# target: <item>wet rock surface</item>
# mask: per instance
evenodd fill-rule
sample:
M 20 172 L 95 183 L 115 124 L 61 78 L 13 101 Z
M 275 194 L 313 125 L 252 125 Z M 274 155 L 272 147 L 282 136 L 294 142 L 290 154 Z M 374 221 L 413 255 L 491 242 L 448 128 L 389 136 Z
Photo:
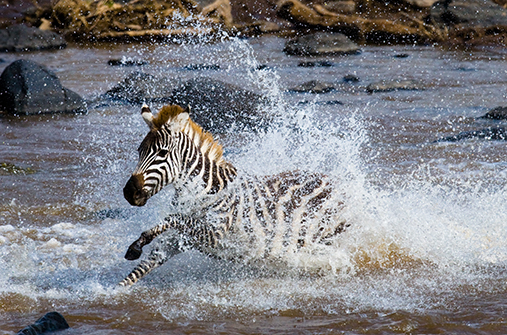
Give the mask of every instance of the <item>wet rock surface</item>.
M 419 90 L 424 88 L 421 83 L 411 80 L 384 80 L 379 82 L 369 84 L 366 88 L 367 92 L 370 93 L 388 92 L 402 90 Z
M 468 131 L 461 132 L 455 135 L 442 138 L 435 142 L 457 142 L 463 140 L 471 139 L 496 140 L 504 141 L 507 140 L 507 129 L 503 127 L 490 127 L 478 130 Z
M 33 51 L 65 48 L 67 45 L 66 41 L 58 34 L 54 32 L 41 30 L 36 28 L 23 25 L 14 25 L 0 30 L 0 52 L 10 52 Z
M 433 24 L 443 30 L 449 31 L 446 38 L 451 43 L 457 45 L 468 46 L 476 44 L 488 44 L 492 43 L 505 45 L 504 37 L 507 32 L 507 9 L 492 1 L 486 0 L 455 0 L 446 2 L 437 2 L 431 9 L 430 14 L 425 18 L 426 23 Z
M 135 71 L 130 74 L 122 81 L 105 93 L 105 97 L 117 101 L 135 104 L 141 104 L 144 102 L 165 102 L 171 94 L 172 88 L 172 84 L 170 80 L 166 78 L 161 78 L 147 73 Z
M 334 90 L 335 90 L 335 86 L 333 84 L 316 80 L 312 80 L 292 88 L 288 90 L 289 92 L 302 93 L 312 93 L 321 94 L 330 92 Z
M 189 80 L 172 91 L 169 101 L 172 103 L 191 107 L 192 119 L 206 130 L 220 133 L 233 129 L 241 131 L 246 130 L 251 130 L 255 131 L 266 128 L 269 124 L 270 119 L 258 111 L 258 107 L 262 105 L 266 102 L 262 96 L 246 90 L 231 84 L 208 78 L 203 77 Z
M 489 111 L 484 115 L 478 118 L 479 119 L 488 119 L 499 120 L 503 120 L 507 119 L 507 107 L 503 106 L 499 106 Z
M 170 79 L 139 72 L 134 72 L 106 93 L 104 97 L 117 101 L 136 104 L 147 103 L 167 103 L 178 104 L 182 106 L 190 106 L 193 120 L 199 124 L 206 130 L 218 133 L 227 131 L 231 128 L 238 130 L 257 130 L 267 127 L 269 121 L 256 110 L 266 101 L 262 96 L 228 83 L 204 77 L 195 78 L 176 86 Z
M 339 55 L 357 54 L 360 53 L 360 49 L 358 45 L 353 42 L 343 34 L 337 33 L 327 33 L 321 32 L 302 36 L 301 36 L 287 42 L 283 51 L 289 55 L 312 56 Z
M 12 114 L 68 113 L 73 112 L 81 113 L 86 112 L 86 106 L 85 102 L 78 94 L 67 88 L 63 87 L 55 73 L 44 66 L 28 60 L 17 60 L 6 67 L 0 77 L 0 107 L 6 112 Z

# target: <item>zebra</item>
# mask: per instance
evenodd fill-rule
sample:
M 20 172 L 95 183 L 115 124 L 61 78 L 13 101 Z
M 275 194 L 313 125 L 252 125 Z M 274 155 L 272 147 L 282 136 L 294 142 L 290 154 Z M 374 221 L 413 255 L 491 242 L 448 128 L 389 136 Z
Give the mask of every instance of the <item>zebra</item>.
M 158 246 L 154 248 L 146 259 L 140 262 L 128 276 L 118 284 L 122 286 L 130 286 L 175 255 L 189 249 L 197 249 L 205 254 L 219 258 L 276 264 L 290 259 L 290 255 L 309 250 L 316 245 L 324 246 L 332 244 L 334 239 L 349 226 L 340 214 L 344 207 L 344 202 L 336 199 L 333 185 L 327 176 L 316 173 L 306 173 L 298 170 L 270 176 L 252 176 L 239 174 L 236 168 L 224 158 L 222 146 L 211 135 L 190 119 L 190 107 L 185 109 L 177 105 L 163 106 L 157 115 L 153 115 L 149 107 L 143 104 L 141 113 L 150 130 L 138 148 L 139 162 L 123 190 L 125 199 L 133 206 L 144 206 L 149 198 L 158 193 L 164 186 L 172 184 L 175 188 L 177 213 L 169 215 L 158 225 L 143 232 L 139 238 L 131 244 L 125 255 L 126 260 L 136 260 L 141 256 L 143 247 L 165 232 Z

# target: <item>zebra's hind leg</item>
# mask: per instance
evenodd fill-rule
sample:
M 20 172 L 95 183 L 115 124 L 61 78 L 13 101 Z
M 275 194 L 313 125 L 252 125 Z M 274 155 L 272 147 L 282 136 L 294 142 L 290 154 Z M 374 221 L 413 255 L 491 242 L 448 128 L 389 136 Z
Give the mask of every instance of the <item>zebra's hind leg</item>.
M 151 252 L 147 260 L 141 261 L 127 277 L 118 284 L 121 286 L 131 286 L 150 272 L 164 263 L 170 258 L 179 253 L 182 252 L 182 246 L 176 235 L 172 234 L 161 240 L 158 244 Z

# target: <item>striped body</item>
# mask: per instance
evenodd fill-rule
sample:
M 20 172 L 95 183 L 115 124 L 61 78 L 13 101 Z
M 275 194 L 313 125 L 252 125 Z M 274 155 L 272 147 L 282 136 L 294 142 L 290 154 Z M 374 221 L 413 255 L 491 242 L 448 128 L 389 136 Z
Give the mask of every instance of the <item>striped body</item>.
M 168 121 L 151 130 L 139 148 L 140 160 L 136 170 L 124 189 L 125 196 L 131 204 L 142 205 L 165 185 L 172 183 L 176 189 L 177 203 L 181 214 L 169 215 L 163 223 L 145 232 L 128 248 L 126 259 L 136 259 L 142 254 L 142 247 L 167 230 L 169 238 L 156 246 L 146 260 L 141 262 L 120 285 L 131 285 L 175 254 L 189 248 L 194 248 L 212 256 L 234 260 L 255 261 L 290 264 L 293 255 L 303 251 L 311 252 L 315 245 L 325 246 L 332 243 L 333 239 L 346 228 L 346 223 L 339 217 L 344 205 L 325 176 L 297 171 L 266 177 L 237 176 L 237 170 L 221 157 L 221 148 L 213 150 L 213 143 L 201 143 L 189 129 L 175 132 Z M 211 148 L 201 148 L 207 145 Z

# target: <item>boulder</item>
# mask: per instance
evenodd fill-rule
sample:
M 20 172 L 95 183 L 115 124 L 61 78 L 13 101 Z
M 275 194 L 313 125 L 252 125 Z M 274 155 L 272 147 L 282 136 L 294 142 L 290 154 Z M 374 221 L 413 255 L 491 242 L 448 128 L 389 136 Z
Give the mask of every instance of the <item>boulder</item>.
M 224 133 L 234 126 L 237 130 L 257 130 L 268 127 L 268 120 L 265 115 L 260 115 L 257 111 L 257 107 L 267 101 L 262 96 L 233 85 L 209 78 L 204 77 L 192 79 L 182 84 L 175 85 L 173 81 L 166 78 L 159 78 L 149 74 L 138 72 L 134 72 L 114 87 L 106 92 L 105 96 L 110 99 L 134 104 L 149 103 L 169 103 L 190 106 L 193 120 L 206 130 L 215 133 Z
M 332 84 L 316 80 L 312 80 L 304 83 L 295 87 L 291 89 L 289 89 L 290 92 L 305 93 L 312 93 L 321 94 L 330 92 L 334 90 L 335 90 L 335 88 Z
M 318 33 L 300 36 L 295 39 L 287 41 L 284 48 L 284 52 L 290 55 L 313 56 L 338 55 L 356 54 L 360 53 L 360 48 L 346 36 L 340 33 L 334 33 L 316 32 Z
M 430 16 L 434 21 L 448 25 L 467 27 L 483 28 L 502 27 L 507 26 L 507 9 L 489 0 L 452 0 L 448 5 L 443 3 L 443 1 L 432 7 Z
M 214 133 L 224 133 L 232 128 L 241 131 L 245 130 L 256 131 L 267 128 L 269 124 L 270 118 L 266 115 L 259 113 L 258 107 L 267 102 L 262 96 L 233 85 L 209 78 L 202 77 L 189 80 L 171 92 L 170 102 L 184 106 L 190 106 L 193 120 L 205 129 Z
M 415 81 L 411 80 L 383 80 L 378 82 L 369 84 L 366 89 L 368 93 L 381 92 L 387 92 L 401 90 L 415 90 L 422 89 L 421 84 Z
M 448 31 L 448 42 L 460 46 L 465 46 L 491 44 L 498 44 L 505 45 L 505 38 L 507 34 L 507 9 L 489 0 L 453 0 L 452 2 L 443 4 L 440 2 L 433 6 L 430 13 L 425 19 L 426 23 L 432 24 L 439 27 L 443 31 Z
M 130 74 L 121 82 L 106 92 L 105 96 L 113 100 L 126 102 L 134 104 L 140 104 L 144 102 L 163 102 L 167 100 L 171 93 L 172 89 L 171 81 L 166 78 L 159 78 L 149 74 L 135 71 Z
M 28 60 L 17 60 L 6 67 L 0 77 L 0 106 L 4 111 L 14 114 L 31 114 L 65 112 L 86 112 L 86 105 L 83 99 L 76 93 L 62 86 L 57 76 L 51 71 L 44 66 Z
M 435 142 L 456 142 L 462 140 L 468 139 L 472 139 L 477 138 L 475 139 L 494 140 L 500 140 L 504 141 L 507 140 L 507 129 L 502 127 L 491 127 L 472 131 L 467 131 L 461 132 L 456 135 L 445 137 L 438 140 Z
M 33 51 L 65 48 L 67 45 L 64 39 L 56 33 L 50 31 L 42 30 L 32 27 L 28 27 L 24 25 L 16 25 L 0 30 L 0 52 L 7 52 Z
M 484 115 L 478 118 L 479 119 L 485 119 L 502 120 L 507 119 L 507 107 L 501 106 L 499 106 L 489 111 Z

